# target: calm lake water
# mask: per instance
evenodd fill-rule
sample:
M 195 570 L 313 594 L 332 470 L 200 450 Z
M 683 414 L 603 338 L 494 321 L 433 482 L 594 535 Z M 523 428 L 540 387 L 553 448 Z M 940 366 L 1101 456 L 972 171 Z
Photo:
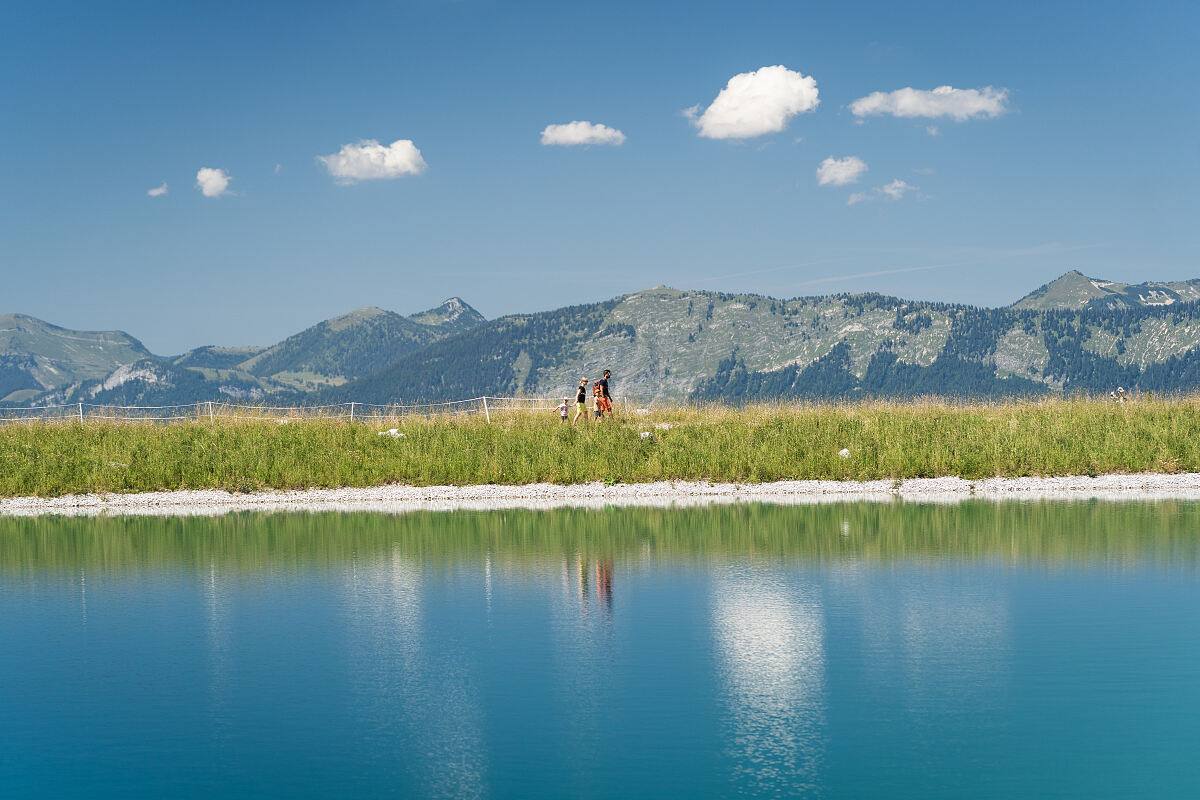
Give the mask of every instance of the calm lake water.
M 1173 503 L 896 504 L 810 506 L 374 514 L 246 514 L 215 518 L 0 519 L 0 796 L 239 797 L 435 797 L 1184 797 L 1200 793 L 1200 504 Z

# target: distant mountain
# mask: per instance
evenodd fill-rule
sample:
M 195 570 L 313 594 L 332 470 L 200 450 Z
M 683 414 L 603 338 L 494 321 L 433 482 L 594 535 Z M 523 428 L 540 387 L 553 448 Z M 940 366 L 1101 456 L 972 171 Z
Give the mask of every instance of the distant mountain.
M 499 318 L 405 355 L 384 369 L 321 394 L 321 399 L 378 402 L 455 399 L 486 394 L 526 393 L 557 398 L 571 393 L 580 376 L 595 379 L 605 367 L 613 370 L 617 392 L 640 402 L 692 399 L 733 402 L 777 398 L 904 397 L 932 395 L 985 398 L 1102 391 L 1121 386 L 1168 391 L 1200 387 L 1196 348 L 1200 341 L 1200 305 L 1182 299 L 1171 305 L 1094 305 L 1072 310 L 981 309 L 951 304 L 910 301 L 875 294 L 779 299 L 758 295 L 687 291 L 659 287 L 600 303 Z
M 84 381 L 101 379 L 120 367 L 150 355 L 140 341 L 121 331 L 80 331 L 63 328 L 24 314 L 0 314 L 0 402 L 17 403 L 25 402 L 48 391 L 58 390 Z
M 1131 285 L 1091 278 L 1076 270 L 1072 270 L 1056 280 L 1039 288 L 1015 303 L 1012 307 L 1018 309 L 1048 310 L 1117 309 L 1151 306 L 1163 306 L 1200 301 L 1200 280 L 1194 280 L 1166 283 L 1151 282 Z
M 374 307 L 360 309 L 315 325 L 271 347 L 201 347 L 171 358 L 152 355 L 135 340 L 122 333 L 82 333 L 63 329 L 21 314 L 1 317 L 0 344 L 0 402 L 19 404 L 86 401 L 101 404 L 167 404 L 203 401 L 255 401 L 270 395 L 280 401 L 301 402 L 303 392 L 334 385 L 375 372 L 402 355 L 480 323 L 485 318 L 457 296 L 434 308 L 409 317 Z M 74 360 L 66 363 L 63 353 L 71 354 Z
M 598 378 L 603 368 L 613 369 L 615 394 L 637 402 L 704 400 L 739 402 L 780 398 L 835 398 L 941 396 L 991 398 L 1109 391 L 1119 385 L 1135 390 L 1180 391 L 1200 388 L 1200 281 L 1128 285 L 1092 279 L 1074 270 L 1007 308 L 987 309 L 866 294 L 779 299 L 758 295 L 654 288 L 602 302 L 486 320 L 458 298 L 409 318 L 372 306 L 323 322 L 268 348 L 200 348 L 170 359 L 151 356 L 126 334 L 84 334 L 94 361 L 97 347 L 112 360 L 91 363 L 91 378 L 69 377 L 54 384 L 35 378 L 35 370 L 47 371 L 47 350 L 70 343 L 72 332 L 38 323 L 59 336 L 27 338 L 0 352 L 0 379 L 10 402 L 75 401 L 139 404 L 270 398 L 272 403 L 437 401 L 491 395 L 570 396 L 580 377 Z
M 451 297 L 437 307 L 418 314 L 411 315 L 408 319 L 419 324 L 431 327 L 444 334 L 458 333 L 472 328 L 486 321 L 482 315 L 459 297 Z

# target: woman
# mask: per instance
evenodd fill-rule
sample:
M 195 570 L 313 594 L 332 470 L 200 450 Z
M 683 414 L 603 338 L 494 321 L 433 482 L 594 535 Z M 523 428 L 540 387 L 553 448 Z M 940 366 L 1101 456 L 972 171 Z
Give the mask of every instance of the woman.
M 580 379 L 579 385 L 577 391 L 576 398 L 576 412 L 571 424 L 575 426 L 580 416 L 586 414 L 586 395 L 588 379 L 585 377 Z

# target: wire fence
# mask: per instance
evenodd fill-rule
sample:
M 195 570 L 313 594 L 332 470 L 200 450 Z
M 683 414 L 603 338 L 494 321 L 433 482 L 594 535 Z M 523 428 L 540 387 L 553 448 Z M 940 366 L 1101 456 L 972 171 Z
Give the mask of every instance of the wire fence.
M 546 398 L 481 396 L 469 399 L 429 403 L 401 403 L 379 404 L 356 402 L 306 406 L 274 406 L 205 401 L 185 404 L 154 406 L 127 406 L 81 402 L 25 408 L 0 408 L 0 424 L 43 422 L 83 423 L 94 420 L 157 423 L 190 421 L 214 423 L 219 420 L 274 422 L 281 424 L 311 420 L 345 419 L 354 422 L 383 422 L 415 416 L 482 416 L 490 423 L 493 415 L 511 412 L 548 412 L 558 409 L 559 401 Z

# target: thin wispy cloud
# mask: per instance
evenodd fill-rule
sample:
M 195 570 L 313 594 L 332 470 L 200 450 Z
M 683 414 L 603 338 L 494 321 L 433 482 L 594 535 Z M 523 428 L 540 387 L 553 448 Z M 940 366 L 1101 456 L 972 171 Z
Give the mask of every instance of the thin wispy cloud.
M 975 262 L 955 262 L 950 263 L 916 266 L 912 267 L 889 269 L 843 275 L 828 276 L 809 280 L 797 283 L 791 286 L 808 286 L 856 280 L 892 275 L 926 271 L 969 265 Z
M 857 156 L 850 156 L 838 159 L 831 156 L 826 158 L 821 162 L 816 171 L 819 186 L 841 186 L 857 182 L 868 169 L 867 163 Z
M 684 112 L 697 128 L 700 137 L 717 139 L 745 139 L 782 131 L 793 117 L 816 109 L 820 102 L 816 79 L 776 64 L 733 76 L 708 107 L 702 111 L 697 105 Z
M 917 186 L 912 185 L 901 179 L 895 179 L 889 183 L 882 186 L 876 187 L 868 192 L 860 192 L 852 194 L 848 199 L 847 204 L 852 206 L 864 202 L 881 199 L 891 201 L 897 201 L 902 199 L 911 192 L 919 199 L 927 199 L 927 196 L 922 194 Z
M 1008 112 L 1008 89 L 997 89 L 990 86 L 979 89 L 957 89 L 948 85 L 929 90 L 920 90 L 908 87 L 889 92 L 878 91 L 854 101 L 849 107 L 852 114 L 859 118 L 878 115 L 888 115 L 904 118 L 931 118 L 947 117 L 959 122 L 971 119 L 996 117 Z
M 213 198 L 230 193 L 228 188 L 232 180 L 231 176 L 223 169 L 205 167 L 198 170 L 196 177 L 196 186 L 203 196 Z
M 605 125 L 588 121 L 573 121 L 569 123 L 549 125 L 541 131 L 541 144 L 545 146 L 581 146 L 596 145 L 619 146 L 625 142 L 626 138 L 625 134 L 619 130 Z
M 315 158 L 339 184 L 350 184 L 360 181 L 394 179 L 423 173 L 428 168 L 420 152 L 411 140 L 397 140 L 386 146 L 373 139 L 366 139 L 352 144 L 346 144 L 336 153 Z
M 806 267 L 846 261 L 849 257 L 821 259 L 797 264 L 791 264 L 783 266 L 731 273 L 717 276 L 711 276 L 691 279 L 695 282 L 706 282 L 779 272 L 789 270 L 801 269 Z
M 162 184 L 156 187 L 149 189 L 146 194 L 151 197 L 158 197 L 168 195 L 168 184 L 164 181 Z

